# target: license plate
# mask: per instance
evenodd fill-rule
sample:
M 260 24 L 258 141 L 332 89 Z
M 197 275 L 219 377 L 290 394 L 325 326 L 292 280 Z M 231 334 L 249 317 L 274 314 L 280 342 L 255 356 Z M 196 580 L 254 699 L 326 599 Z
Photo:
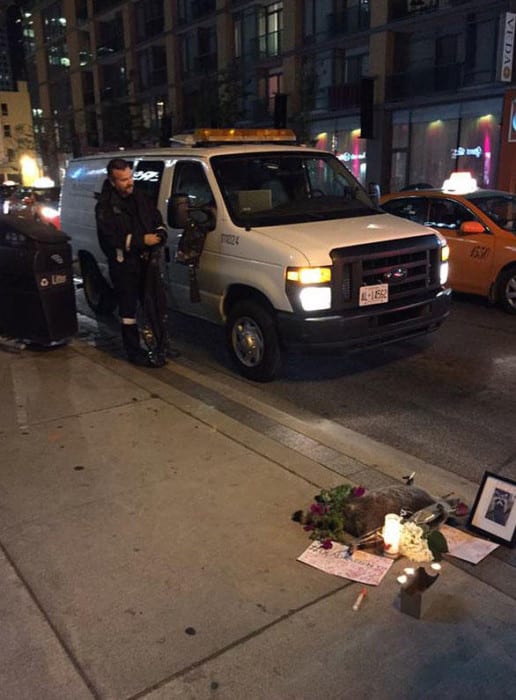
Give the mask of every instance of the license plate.
M 361 286 L 359 292 L 359 306 L 363 306 L 376 304 L 387 303 L 388 301 L 388 284 L 377 284 L 379 285 Z

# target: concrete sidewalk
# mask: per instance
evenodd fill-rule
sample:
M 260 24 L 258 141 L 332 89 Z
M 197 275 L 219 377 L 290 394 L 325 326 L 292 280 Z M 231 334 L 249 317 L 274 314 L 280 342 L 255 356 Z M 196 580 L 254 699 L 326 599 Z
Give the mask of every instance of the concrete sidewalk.
M 399 612 L 397 575 L 405 563 L 397 560 L 380 586 L 372 588 L 358 613 L 351 610 L 360 585 L 322 573 L 295 560 L 309 542 L 303 529 L 289 519 L 293 510 L 306 507 L 316 492 L 346 480 L 369 488 L 398 480 L 408 469 L 418 471 L 418 485 L 438 495 L 452 491 L 471 503 L 477 486 L 326 421 L 311 422 L 265 405 L 251 387 L 194 369 L 184 358 L 160 370 L 139 370 L 79 341 L 48 352 L 0 352 L 0 585 L 0 699 L 12 700 L 105 698 L 279 700 L 370 698 L 513 698 L 516 663 L 514 552 L 502 548 L 475 567 L 449 559 L 437 584 L 428 592 L 429 608 L 421 621 Z

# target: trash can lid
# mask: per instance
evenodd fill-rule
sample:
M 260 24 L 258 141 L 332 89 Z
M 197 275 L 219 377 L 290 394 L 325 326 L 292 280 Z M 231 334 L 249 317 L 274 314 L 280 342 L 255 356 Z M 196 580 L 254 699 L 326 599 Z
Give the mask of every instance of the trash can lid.
M 62 231 L 58 230 L 52 225 L 34 221 L 30 219 L 17 216 L 13 214 L 0 214 L 0 233 L 4 234 L 11 231 L 25 235 L 28 238 L 37 241 L 49 243 L 61 243 L 70 240 L 70 236 Z

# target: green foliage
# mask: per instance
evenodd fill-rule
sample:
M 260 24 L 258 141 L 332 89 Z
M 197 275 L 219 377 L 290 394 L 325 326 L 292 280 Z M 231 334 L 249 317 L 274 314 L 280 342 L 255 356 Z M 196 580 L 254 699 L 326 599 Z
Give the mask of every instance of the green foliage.
M 314 497 L 314 501 L 306 512 L 296 511 L 291 518 L 295 521 L 301 523 L 306 531 L 310 533 L 310 539 L 322 541 L 329 541 L 344 542 L 350 538 L 345 531 L 344 526 L 343 508 L 346 502 L 363 494 L 364 490 L 362 487 L 354 487 L 348 484 L 343 484 L 331 489 L 324 489 Z
M 446 539 L 442 533 L 436 529 L 429 532 L 427 536 L 427 540 L 428 546 L 433 556 L 435 561 L 441 561 L 443 557 L 441 556 L 448 551 L 448 547 Z

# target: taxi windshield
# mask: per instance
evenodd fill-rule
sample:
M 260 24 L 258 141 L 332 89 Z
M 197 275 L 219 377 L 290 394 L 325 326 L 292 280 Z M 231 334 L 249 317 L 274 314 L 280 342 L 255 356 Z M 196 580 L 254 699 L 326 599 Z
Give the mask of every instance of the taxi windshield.
M 467 199 L 480 209 L 495 223 L 500 227 L 511 232 L 516 233 L 516 196 L 510 193 L 500 192 L 479 192 L 467 196 Z
M 235 224 L 244 227 L 254 227 L 320 221 L 370 215 L 380 213 L 362 187 L 340 161 L 331 154 L 276 152 L 269 152 L 213 156 L 211 160 L 213 169 L 230 215 Z

